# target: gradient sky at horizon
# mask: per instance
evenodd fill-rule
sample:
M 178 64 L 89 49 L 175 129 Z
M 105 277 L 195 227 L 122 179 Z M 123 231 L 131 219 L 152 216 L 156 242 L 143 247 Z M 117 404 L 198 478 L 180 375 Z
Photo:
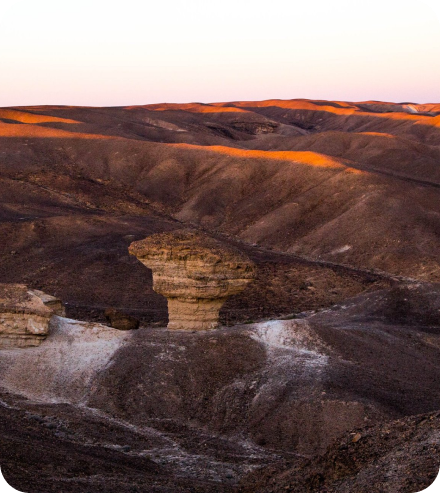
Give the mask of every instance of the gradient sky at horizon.
M 169 0 L 158 2 L 82 0 L 60 2 L 52 0 L 16 0 L 0 9 L 0 106 L 14 106 L 52 104 L 103 106 L 146 104 L 162 102 L 202 102 L 301 98 L 358 101 L 371 99 L 397 102 L 410 101 L 419 103 L 440 102 L 440 23 L 434 1 L 415 2 L 406 0 L 357 2 L 345 0 L 274 1 L 250 0 L 225 0 L 221 2 Z

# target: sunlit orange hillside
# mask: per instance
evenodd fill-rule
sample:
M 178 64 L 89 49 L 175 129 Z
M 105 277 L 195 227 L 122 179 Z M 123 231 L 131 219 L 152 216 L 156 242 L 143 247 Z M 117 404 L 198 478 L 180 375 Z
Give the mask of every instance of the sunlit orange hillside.
M 300 258 L 426 280 L 440 280 L 438 241 L 440 228 L 440 104 L 432 104 L 295 100 L 167 104 L 103 108 L 62 106 L 40 106 L 0 109 L 0 219 L 2 271 L 13 280 L 38 279 L 43 288 L 52 268 L 59 270 L 60 288 L 73 301 L 75 286 L 67 281 L 87 256 L 87 245 L 112 242 L 132 235 L 191 225 L 259 247 L 296 255 Z M 95 272 L 86 267 L 89 276 L 107 276 L 95 248 Z M 116 275 L 100 284 L 117 293 L 120 280 Z M 22 255 L 10 255 L 10 251 L 27 252 L 28 264 L 21 264 Z M 78 296 L 92 296 L 92 284 Z M 54 264 L 53 256 L 64 260 Z

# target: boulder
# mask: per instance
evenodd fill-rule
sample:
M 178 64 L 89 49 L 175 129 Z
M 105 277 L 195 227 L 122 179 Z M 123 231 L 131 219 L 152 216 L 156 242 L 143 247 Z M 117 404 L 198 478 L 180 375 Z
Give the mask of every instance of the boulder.
M 229 296 L 239 293 L 255 276 L 255 265 L 240 251 L 213 238 L 195 231 L 185 229 L 172 232 L 156 234 L 131 244 L 128 251 L 153 272 L 153 289 L 168 299 L 169 329 L 200 330 L 212 329 L 219 325 L 219 310 Z
M 109 308 L 105 310 L 104 315 L 109 325 L 113 328 L 120 330 L 135 330 L 139 328 L 139 320 L 129 315 L 125 314 L 114 308 Z
M 28 289 L 26 285 L 20 284 L 0 284 L 0 349 L 7 348 L 38 346 L 46 338 L 49 331 L 49 321 L 53 315 L 64 315 L 64 310 L 61 301 L 54 297 L 46 294 L 41 291 Z
M 42 291 L 33 289 L 29 291 L 38 297 L 39 297 L 44 304 L 53 311 L 53 314 L 64 317 L 65 315 L 65 308 L 61 300 L 53 296 L 47 294 Z

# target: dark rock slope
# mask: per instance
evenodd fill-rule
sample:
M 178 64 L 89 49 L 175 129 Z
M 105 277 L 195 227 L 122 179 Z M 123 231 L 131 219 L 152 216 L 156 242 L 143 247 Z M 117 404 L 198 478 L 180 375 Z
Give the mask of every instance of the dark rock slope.
M 110 488 L 123 471 L 115 464 L 114 475 L 106 472 L 98 454 L 129 453 L 130 469 L 126 471 L 126 481 L 138 482 L 138 470 L 149 457 L 148 467 L 169 465 L 162 479 L 144 478 L 149 487 L 164 481 L 186 481 L 209 491 L 214 484 L 227 489 L 241 485 L 249 491 L 277 491 L 278 480 L 289 489 L 296 481 L 306 491 L 359 491 L 368 483 L 372 491 L 381 491 L 382 484 L 389 483 L 389 492 L 415 493 L 414 485 L 429 483 L 438 465 L 438 422 L 440 365 L 438 355 L 440 344 L 439 325 L 426 325 L 423 319 L 402 325 L 388 309 L 395 295 L 393 288 L 355 298 L 305 318 L 264 322 L 195 333 L 144 328 L 129 332 L 59 318 L 54 321 L 51 336 L 39 348 L 1 352 L 0 373 L 4 390 L 27 398 L 9 395 L 3 400 L 16 409 L 19 423 L 28 422 L 22 412 L 37 413 L 43 427 L 29 435 L 44 450 L 46 428 L 61 442 L 59 453 L 72 442 L 72 467 L 81 469 L 81 457 L 90 454 L 92 462 L 79 476 L 93 482 L 97 473 L 106 476 Z M 423 301 L 428 312 L 438 313 L 438 285 L 423 286 L 411 285 L 406 288 Z M 19 490 L 27 476 L 21 476 L 7 446 L 3 448 L 4 472 L 14 477 Z M 39 478 L 53 474 L 57 481 L 70 481 L 72 471 L 56 461 L 57 466 L 43 465 Z M 20 424 L 9 440 L 27 440 L 26 424 Z M 425 420 L 428 427 L 420 427 L 415 415 L 434 413 Z M 411 307 L 404 308 L 409 318 L 416 315 Z M 12 419 L 13 413 L 7 406 L 3 412 Z M 117 424 L 114 437 L 107 428 Z M 27 454 L 24 444 L 17 448 Z M 103 434 L 93 432 L 97 425 Z M 398 478 L 400 468 L 406 473 Z M 420 450 L 415 458 L 410 453 Z
M 241 493 L 279 493 L 283 492 L 320 493 L 368 493 L 420 492 L 429 487 L 438 476 L 440 464 L 440 414 L 435 412 L 384 423 L 378 426 L 352 430 L 329 447 L 325 454 L 317 459 L 310 460 L 306 459 L 264 468 L 244 478 L 241 485 L 237 490 Z

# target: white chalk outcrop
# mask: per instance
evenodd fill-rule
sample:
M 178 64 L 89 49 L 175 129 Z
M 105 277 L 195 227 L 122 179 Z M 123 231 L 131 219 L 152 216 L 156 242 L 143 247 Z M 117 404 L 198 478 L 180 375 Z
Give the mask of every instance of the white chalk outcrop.
M 50 321 L 50 336 L 45 343 L 38 347 L 34 347 L 24 351 L 16 347 L 0 352 L 0 374 L 1 386 L 7 390 L 23 395 L 34 400 L 50 402 L 62 402 L 81 403 L 85 402 L 93 380 L 110 361 L 115 352 L 131 337 L 131 331 L 121 331 L 104 326 L 106 325 L 87 323 L 56 316 Z

